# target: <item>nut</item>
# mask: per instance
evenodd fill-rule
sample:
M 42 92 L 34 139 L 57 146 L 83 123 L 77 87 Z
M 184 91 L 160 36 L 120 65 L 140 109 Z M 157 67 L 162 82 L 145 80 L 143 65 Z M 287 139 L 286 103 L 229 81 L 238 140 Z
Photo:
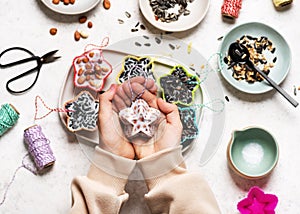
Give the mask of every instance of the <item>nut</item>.
M 89 60 L 86 56 L 84 59 L 83 57 L 83 62 L 85 63 L 89 62 Z
M 84 71 L 81 67 L 78 72 L 78 76 L 81 76 L 83 73 Z
M 67 5 L 70 3 L 70 0 L 63 0 L 64 4 Z
M 85 39 L 86 38 L 88 38 L 89 34 L 84 31 L 81 31 L 79 32 L 81 37 Z
M 52 3 L 55 4 L 59 4 L 60 0 L 52 0 Z
M 74 34 L 74 37 L 75 41 L 79 41 L 81 36 L 79 32 L 79 31 L 76 30 Z
M 85 76 L 82 76 L 77 79 L 77 83 L 81 85 L 82 84 L 84 83 L 86 79 Z
M 104 0 L 103 3 L 103 5 L 105 9 L 109 9 L 111 6 L 111 4 L 109 0 Z
M 50 31 L 49 31 L 51 35 L 56 35 L 57 31 L 57 28 L 51 28 Z
M 74 4 L 75 2 L 75 0 L 70 0 L 70 2 L 69 0 L 70 4 Z
M 89 27 L 87 28 L 92 28 L 93 26 L 93 24 L 90 20 L 87 25 Z
M 93 57 L 95 53 L 94 52 L 90 52 L 89 55 L 89 57 L 93 58 L 91 57 Z
M 81 23 L 81 24 L 86 22 L 87 21 L 87 17 L 85 16 L 80 16 L 79 19 L 79 23 Z

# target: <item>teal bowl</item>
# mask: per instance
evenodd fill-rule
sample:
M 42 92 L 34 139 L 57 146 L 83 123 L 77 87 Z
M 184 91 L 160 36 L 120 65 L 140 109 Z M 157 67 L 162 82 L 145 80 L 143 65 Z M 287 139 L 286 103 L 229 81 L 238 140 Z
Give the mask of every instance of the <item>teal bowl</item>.
M 257 179 L 265 177 L 270 174 L 278 162 L 279 152 L 278 144 L 274 138 L 269 132 L 264 129 L 257 127 L 250 127 L 239 131 L 235 131 L 232 133 L 232 137 L 228 145 L 227 151 L 227 155 L 228 163 L 232 170 L 242 177 L 250 179 Z

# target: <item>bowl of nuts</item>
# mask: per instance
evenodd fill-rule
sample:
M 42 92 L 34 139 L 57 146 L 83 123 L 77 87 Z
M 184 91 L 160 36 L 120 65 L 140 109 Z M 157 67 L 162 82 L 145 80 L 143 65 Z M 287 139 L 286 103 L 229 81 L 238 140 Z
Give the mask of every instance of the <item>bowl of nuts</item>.
M 252 94 L 258 94 L 267 92 L 273 89 L 263 77 L 244 63 L 235 62 L 230 56 L 228 52 L 231 44 L 236 42 L 245 46 L 248 50 L 250 54 L 250 59 L 254 65 L 266 74 L 278 84 L 280 84 L 285 78 L 289 72 L 291 61 L 291 52 L 289 46 L 284 38 L 274 29 L 267 25 L 256 22 L 250 22 L 238 26 L 234 28 L 223 37 L 220 49 L 221 56 L 219 60 L 219 67 L 224 78 L 230 85 L 241 91 Z

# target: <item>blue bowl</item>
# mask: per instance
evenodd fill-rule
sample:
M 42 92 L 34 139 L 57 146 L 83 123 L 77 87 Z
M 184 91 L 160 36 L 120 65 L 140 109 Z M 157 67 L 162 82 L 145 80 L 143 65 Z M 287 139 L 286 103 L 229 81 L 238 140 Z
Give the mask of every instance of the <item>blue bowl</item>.
M 257 179 L 265 177 L 270 174 L 278 162 L 279 152 L 278 144 L 274 138 L 269 132 L 264 129 L 257 127 L 251 127 L 238 131 L 234 131 L 231 139 L 228 145 L 227 153 L 227 157 L 229 165 L 235 173 L 243 177 L 251 179 Z

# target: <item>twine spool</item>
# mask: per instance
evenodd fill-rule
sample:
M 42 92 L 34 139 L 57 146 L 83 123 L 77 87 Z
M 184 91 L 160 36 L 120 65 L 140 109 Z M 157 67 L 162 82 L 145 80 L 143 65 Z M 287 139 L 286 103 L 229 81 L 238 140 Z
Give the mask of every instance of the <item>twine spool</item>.
M 279 9 L 289 5 L 294 1 L 292 0 L 273 0 L 273 3 L 276 8 Z
M 224 2 L 221 8 L 221 12 L 224 17 L 232 19 L 234 18 L 238 18 L 239 12 L 242 6 L 242 0 L 224 0 Z
M 19 118 L 19 113 L 16 109 L 12 104 L 4 104 L 1 106 L 0 113 L 0 136 L 1 136 L 8 130 L 14 126 Z
M 38 125 L 34 125 L 24 130 L 24 135 L 25 141 L 28 146 L 28 148 L 29 152 L 33 159 L 35 163 L 37 168 L 39 171 L 54 164 L 55 160 L 56 160 L 50 147 L 50 142 L 45 136 L 42 132 L 42 128 Z

